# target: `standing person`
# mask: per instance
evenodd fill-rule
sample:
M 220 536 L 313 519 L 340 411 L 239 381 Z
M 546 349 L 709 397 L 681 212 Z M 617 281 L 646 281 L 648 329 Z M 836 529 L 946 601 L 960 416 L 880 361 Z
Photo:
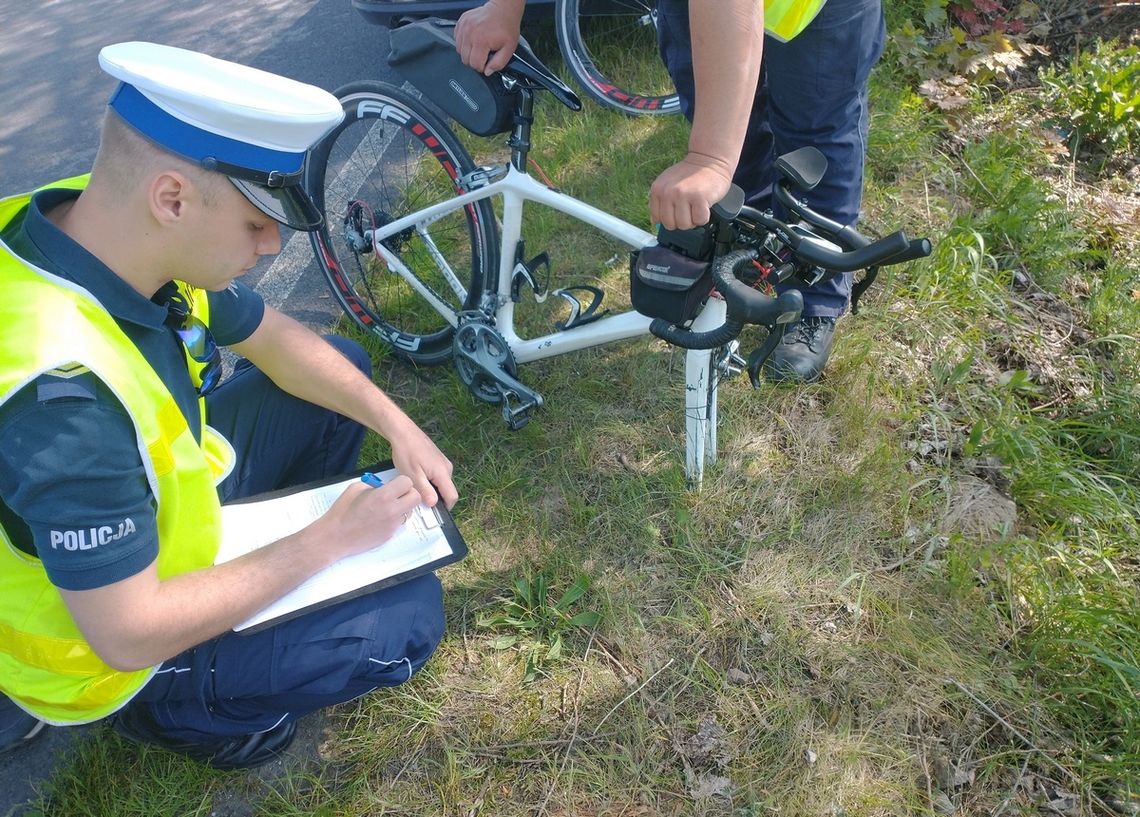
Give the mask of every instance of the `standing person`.
M 768 1 L 769 14 L 759 77 L 733 181 L 745 191 L 747 203 L 762 210 L 773 209 L 777 218 L 784 215 L 772 196 L 775 158 L 804 146 L 816 146 L 828 160 L 828 169 L 820 184 L 803 196 L 815 211 L 842 225 L 855 225 L 860 212 L 868 125 L 868 79 L 885 43 L 885 23 L 880 0 L 818 0 L 801 4 L 800 10 Z M 782 342 L 764 365 L 765 378 L 772 382 L 813 382 L 821 376 L 831 352 L 837 319 L 849 308 L 853 275 L 846 273 L 810 287 L 801 286 L 804 298 L 803 318 L 786 329 Z M 699 0 L 658 0 L 658 27 L 662 56 L 679 93 L 683 112 L 694 123 L 702 119 L 702 88 L 719 86 L 702 84 L 698 67 L 696 80 L 694 68 L 706 52 L 718 53 L 717 42 L 708 28 L 713 9 Z M 774 20 L 770 9 L 778 4 L 790 12 L 780 20 Z
M 325 340 L 267 305 L 238 278 L 280 247 L 279 223 L 304 231 L 318 227 L 322 217 L 301 186 L 306 150 L 342 118 L 339 101 L 321 89 L 197 53 L 149 43 L 122 43 L 102 49 L 100 66 L 120 82 L 108 105 L 92 172 L 0 203 L 0 539 L 0 751 L 22 745 L 47 722 L 66 726 L 111 717 L 117 732 L 227 769 L 260 766 L 289 746 L 300 716 L 409 679 L 433 653 L 443 633 L 442 588 L 433 574 L 314 612 L 251 635 L 234 635 L 232 628 L 328 565 L 389 537 L 417 503 L 456 502 L 451 463 L 419 428 L 373 384 L 365 350 L 342 339 Z M 302 531 L 217 567 L 221 502 L 354 470 L 366 428 L 387 438 L 401 476 L 380 488 L 352 484 L 323 517 Z M 221 344 L 242 356 L 231 376 L 220 383 Z
M 659 0 L 657 4 L 659 42 L 663 59 L 681 98 L 682 111 L 692 123 L 687 155 L 656 178 L 650 190 L 650 218 L 666 227 L 684 229 L 708 222 L 709 206 L 725 194 L 731 181 L 744 189 L 747 203 L 760 209 L 779 208 L 772 198 L 773 160 L 778 156 L 809 144 L 821 150 L 828 160 L 828 171 L 820 185 L 805 196 L 812 208 L 842 225 L 854 225 L 860 210 L 868 119 L 868 77 L 886 41 L 881 0 L 710 0 Z M 765 377 L 772 382 L 813 382 L 823 373 L 832 348 L 836 322 L 849 305 L 852 277 L 848 273 L 805 289 L 803 319 L 787 328 L 783 341 L 764 365 Z M 487 4 L 462 16 L 456 30 L 457 47 L 466 64 L 489 72 L 505 65 L 516 44 L 524 0 L 488 0 Z

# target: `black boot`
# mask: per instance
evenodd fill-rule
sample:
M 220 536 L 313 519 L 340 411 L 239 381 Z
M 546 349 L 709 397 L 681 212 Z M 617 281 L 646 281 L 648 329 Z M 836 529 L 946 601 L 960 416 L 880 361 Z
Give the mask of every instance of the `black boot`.
M 819 379 L 827 363 L 832 348 L 837 318 L 832 317 L 807 317 L 787 327 L 781 342 L 763 366 L 763 372 L 766 380 L 773 383 L 812 383 Z
M 218 769 L 226 770 L 254 768 L 274 760 L 287 750 L 295 736 L 296 724 L 293 720 L 265 731 L 232 738 L 220 738 L 212 741 L 197 743 L 175 739 L 165 735 L 144 705 L 128 706 L 113 716 L 113 727 L 118 734 L 135 742 L 155 745 L 190 757 Z

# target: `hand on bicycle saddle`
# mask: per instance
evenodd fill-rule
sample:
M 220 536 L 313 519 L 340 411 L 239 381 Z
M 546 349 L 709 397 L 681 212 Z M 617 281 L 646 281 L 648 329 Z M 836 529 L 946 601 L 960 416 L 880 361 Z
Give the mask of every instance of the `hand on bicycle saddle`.
M 457 50 L 464 64 L 488 76 L 506 66 L 518 44 L 525 0 L 489 0 L 484 5 L 468 11 L 461 15 L 455 27 L 455 35 Z

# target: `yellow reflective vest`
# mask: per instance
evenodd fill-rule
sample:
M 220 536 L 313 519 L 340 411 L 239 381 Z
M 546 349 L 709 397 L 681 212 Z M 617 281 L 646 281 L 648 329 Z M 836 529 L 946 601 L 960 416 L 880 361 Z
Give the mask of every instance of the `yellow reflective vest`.
M 764 0 L 765 29 L 766 33 L 784 42 L 789 41 L 801 32 L 815 17 L 827 0 Z
M 0 405 L 43 372 L 87 367 L 115 393 L 134 423 L 138 447 L 156 505 L 159 545 L 157 568 L 161 580 L 212 565 L 220 538 L 220 506 L 214 482 L 232 467 L 233 451 L 220 435 L 203 425 L 203 443 L 199 445 L 165 384 L 111 316 L 85 289 L 24 262 L 0 241 Z M 156 668 L 121 673 L 104 663 L 85 640 L 39 560 L 17 548 L 0 525 L 0 690 L 25 710 L 55 725 L 94 722 L 120 708 L 151 678 Z M 0 200 L 0 230 L 10 223 L 27 205 L 30 194 Z M 205 292 L 184 287 L 197 315 L 204 320 Z M 87 177 L 76 177 L 52 186 L 82 189 Z M 188 361 L 191 377 L 197 382 L 198 365 Z

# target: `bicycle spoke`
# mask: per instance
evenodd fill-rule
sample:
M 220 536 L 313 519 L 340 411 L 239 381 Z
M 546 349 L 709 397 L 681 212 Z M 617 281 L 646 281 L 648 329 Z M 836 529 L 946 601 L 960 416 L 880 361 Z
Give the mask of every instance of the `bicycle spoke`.
M 456 196 L 455 177 L 474 166 L 461 145 L 435 116 L 393 89 L 369 93 L 376 83 L 360 83 L 361 93 L 341 96 L 350 116 L 321 146 L 324 175 L 321 182 L 326 220 L 318 245 L 318 257 L 333 289 L 353 320 L 381 335 L 403 354 L 425 362 L 441 362 L 447 355 L 457 313 L 478 299 L 485 267 L 491 263 L 492 209 L 485 202 L 445 212 L 393 232 L 384 228 L 405 216 Z

